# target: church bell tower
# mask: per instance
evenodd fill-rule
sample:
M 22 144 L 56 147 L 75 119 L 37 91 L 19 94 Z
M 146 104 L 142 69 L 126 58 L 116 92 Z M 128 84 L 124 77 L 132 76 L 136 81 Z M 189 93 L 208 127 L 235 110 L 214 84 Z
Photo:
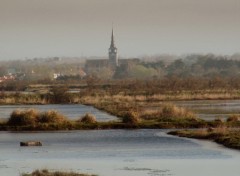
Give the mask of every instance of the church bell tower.
M 117 66 L 118 68 L 118 60 L 117 49 L 114 42 L 114 33 L 112 28 L 112 30 L 111 42 L 110 47 L 108 52 L 109 54 L 109 62 L 112 68 L 113 66 L 114 70 Z

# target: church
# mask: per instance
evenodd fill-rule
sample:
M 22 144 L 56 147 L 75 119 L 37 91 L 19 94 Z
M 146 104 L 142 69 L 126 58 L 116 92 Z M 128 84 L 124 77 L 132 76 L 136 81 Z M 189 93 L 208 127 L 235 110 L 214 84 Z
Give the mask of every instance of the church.
M 86 73 L 90 73 L 93 71 L 102 71 L 100 70 L 106 68 L 110 69 L 115 72 L 118 70 L 124 71 L 122 70 L 129 68 L 130 65 L 139 63 L 141 61 L 138 59 L 119 59 L 118 56 L 118 50 L 115 44 L 114 37 L 114 32 L 112 28 L 111 41 L 110 46 L 108 50 L 108 59 L 92 59 L 86 60 L 85 67 L 85 69 Z

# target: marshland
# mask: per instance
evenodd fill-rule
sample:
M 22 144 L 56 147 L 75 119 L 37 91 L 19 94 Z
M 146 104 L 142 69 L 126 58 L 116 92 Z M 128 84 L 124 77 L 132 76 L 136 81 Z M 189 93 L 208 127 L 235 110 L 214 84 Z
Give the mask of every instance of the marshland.
M 238 0 L 203 0 L 199 1 L 187 0 L 101 0 L 0 0 L 0 166 L 0 176 L 239 176 L 240 150 L 240 25 L 239 21 L 240 5 Z
M 3 82 L 0 86 L 1 90 L 0 97 L 0 139 L 1 143 L 0 150 L 4 152 L 0 159 L 1 174 L 5 174 L 13 176 L 18 174 L 27 175 L 52 175 L 57 174 L 117 176 L 124 175 L 176 175 L 185 176 L 198 175 L 192 170 L 187 169 L 190 164 L 197 170 L 204 166 L 206 175 L 220 175 L 224 176 L 229 173 L 237 174 L 238 164 L 240 158 L 239 151 L 240 103 L 239 78 L 231 76 L 221 77 L 220 73 L 213 76 L 203 76 L 203 72 L 197 76 L 189 75 L 175 76 L 170 68 L 180 62 L 176 61 L 164 68 L 167 74 L 160 76 L 153 75 L 142 79 L 138 77 L 132 77 L 131 71 L 126 79 L 109 79 L 100 77 L 96 73 L 84 77 L 76 76 L 64 76 L 54 80 L 45 78 L 37 80 L 15 80 Z M 22 141 L 41 141 L 42 147 L 21 148 L 18 143 Z M 151 68 L 156 65 L 148 63 L 141 63 L 139 67 Z M 56 67 L 64 68 L 59 63 Z M 211 168 L 218 165 L 218 169 Z M 219 63 L 217 58 L 214 63 Z M 238 64 L 237 60 L 232 64 Z M 71 64 L 65 67 L 70 68 Z

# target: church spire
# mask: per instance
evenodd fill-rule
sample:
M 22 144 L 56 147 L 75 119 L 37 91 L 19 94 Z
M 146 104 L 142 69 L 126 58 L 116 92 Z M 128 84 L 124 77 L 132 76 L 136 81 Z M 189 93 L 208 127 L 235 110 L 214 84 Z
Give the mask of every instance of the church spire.
M 114 35 L 113 26 L 112 29 L 111 42 L 109 50 L 109 59 L 110 65 L 113 67 L 111 68 L 116 68 L 118 65 L 118 60 L 117 49 L 114 42 Z
M 111 43 L 110 47 L 115 48 L 114 37 L 114 32 L 112 27 L 112 29 L 111 42 Z

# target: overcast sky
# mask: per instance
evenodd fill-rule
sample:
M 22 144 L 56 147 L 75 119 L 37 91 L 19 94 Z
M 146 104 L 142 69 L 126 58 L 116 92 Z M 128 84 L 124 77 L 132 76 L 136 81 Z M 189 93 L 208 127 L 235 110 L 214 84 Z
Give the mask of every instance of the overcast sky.
M 125 57 L 137 57 L 143 55 L 168 54 L 204 53 L 227 54 L 232 54 L 240 51 L 240 0 L 0 0 L 0 59 L 15 59 L 39 57 L 64 56 L 107 56 L 107 51 L 109 47 L 112 22 L 114 22 L 115 38 L 117 46 L 119 50 L 119 55 Z

